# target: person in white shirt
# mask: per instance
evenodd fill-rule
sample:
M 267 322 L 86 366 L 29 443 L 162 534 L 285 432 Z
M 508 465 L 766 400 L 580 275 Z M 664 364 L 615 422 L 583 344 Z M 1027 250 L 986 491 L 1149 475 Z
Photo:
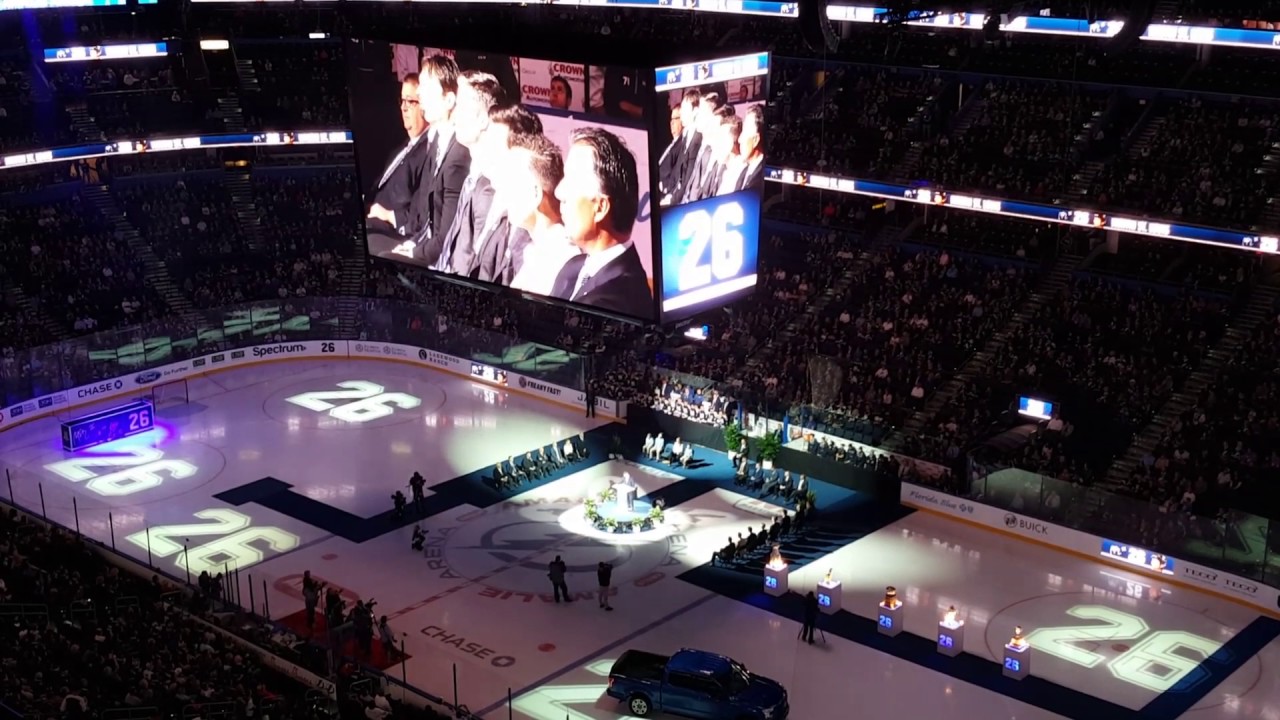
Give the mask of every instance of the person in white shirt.
M 673 460 L 680 457 L 684 449 L 684 444 L 681 438 L 678 437 L 673 444 L 671 454 Z
M 654 437 L 650 434 L 646 434 L 645 441 L 643 447 L 643 454 L 647 456 L 651 453 L 654 442 Z
M 659 459 L 662 452 L 665 448 L 665 439 L 663 435 L 659 434 L 656 439 L 650 453 L 650 458 L 655 460 Z
M 685 444 L 684 449 L 679 458 L 680 463 L 683 467 L 687 467 L 692 460 L 693 452 L 692 444 Z
M 571 241 L 561 221 L 560 203 L 554 192 L 564 176 L 563 157 L 558 147 L 544 135 L 512 136 L 510 147 L 502 164 L 504 172 L 495 174 L 497 201 L 504 207 L 510 225 L 528 232 L 530 242 L 517 250 L 522 253 L 519 269 L 511 280 L 511 288 L 543 295 L 551 294 L 556 279 L 567 262 L 582 252 Z

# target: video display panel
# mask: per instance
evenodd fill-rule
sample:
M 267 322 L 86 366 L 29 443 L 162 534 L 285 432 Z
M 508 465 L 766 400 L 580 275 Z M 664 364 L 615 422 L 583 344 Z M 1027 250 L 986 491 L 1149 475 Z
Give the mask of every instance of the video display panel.
M 361 40 L 350 51 L 352 125 L 367 212 L 366 234 L 371 255 L 429 269 L 447 277 L 495 285 L 645 321 L 655 320 L 653 243 L 650 204 L 649 122 L 652 109 L 652 71 Z
M 760 205 L 765 174 L 764 115 L 770 55 L 766 52 L 658 68 L 655 75 L 656 106 L 665 146 L 656 162 L 662 276 L 659 288 L 660 310 L 663 323 L 683 319 L 749 294 L 757 282 Z

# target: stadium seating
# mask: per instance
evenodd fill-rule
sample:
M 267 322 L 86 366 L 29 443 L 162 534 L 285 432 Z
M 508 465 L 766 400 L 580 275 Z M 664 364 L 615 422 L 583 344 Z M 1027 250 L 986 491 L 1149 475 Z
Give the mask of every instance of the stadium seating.
M 957 468 L 968 458 L 1125 493 L 1169 512 L 1203 515 L 1276 507 L 1277 437 L 1275 362 L 1280 346 L 1271 265 L 1256 255 L 937 208 L 887 206 L 870 199 L 806 188 L 769 189 L 758 288 L 754 296 L 694 320 L 711 331 L 703 342 L 438 281 L 428 273 L 364 257 L 360 233 L 364 215 L 349 151 L 295 150 L 292 155 L 199 149 L 6 169 L 0 175 L 0 375 L 7 391 L 32 373 L 21 349 L 78 335 L 245 301 L 358 296 L 406 300 L 393 323 L 462 354 L 499 353 L 511 337 L 596 356 L 596 393 L 650 405 L 660 378 L 676 374 L 738 398 L 750 411 L 832 434 L 808 447 L 819 455 L 894 475 L 909 472 L 906 456 Z M 771 89 L 769 164 L 864 178 L 895 180 L 1039 201 L 1085 204 L 1116 212 L 1276 234 L 1276 105 L 1267 100 L 1199 96 L 1196 91 L 1265 95 L 1280 76 L 1269 53 L 1221 48 L 1201 63 L 1193 47 L 1151 42 L 1119 55 L 1078 39 L 1021 36 L 983 43 L 976 32 L 851 26 L 839 51 L 815 58 L 795 32 L 780 33 L 772 20 L 611 12 L 600 15 L 564 12 L 539 22 L 582 35 L 690 38 L 728 52 L 773 43 L 778 58 Z M 230 124 L 214 98 L 234 99 L 246 128 L 296 130 L 347 127 L 346 73 L 337 42 L 236 42 L 232 54 L 214 54 L 33 73 L 21 30 L 1 23 L 0 86 L 0 147 L 6 154 L 95 138 L 226 130 Z M 54 613 L 98 590 L 85 581 L 102 576 L 101 609 L 91 624 L 57 633 L 59 649 L 105 626 L 117 647 L 168 633 L 194 638 L 199 626 L 157 603 L 157 591 L 98 566 L 71 538 L 2 520 L 0 553 L 49 570 L 55 600 L 32 599 L 36 574 L 0 569 L 11 602 L 45 602 Z M 170 693 L 78 677 L 56 684 L 20 670 L 33 640 L 15 625 L 0 642 L 7 686 L 22 688 L 23 712 L 57 715 L 67 695 L 80 695 L 96 710 L 140 703 L 179 711 L 197 695 L 266 707 L 276 695 L 289 696 L 270 715 L 303 719 L 310 711 L 300 693 L 256 667 L 215 674 L 208 688 Z M 315 27 L 286 13 L 220 16 L 214 26 L 245 35 L 301 37 Z M 1183 0 L 1176 12 L 1244 27 L 1255 12 L 1277 14 L 1274 3 L 1245 5 Z M 1010 411 L 1020 394 L 1057 401 L 1059 416 L 1033 423 Z M 370 23 L 403 28 L 429 22 L 371 2 L 357 11 Z M 351 337 L 378 339 L 372 304 L 356 304 Z M 85 21 L 95 38 L 138 39 L 123 21 Z M 47 42 L 76 40 L 57 18 L 40 21 Z M 499 25 L 516 29 L 533 16 L 515 8 L 494 10 Z M 213 88 L 198 88 L 187 72 L 207 60 Z M 1054 2 L 1054 13 L 1083 18 L 1085 2 Z M 459 29 L 483 22 L 469 16 L 454 21 Z

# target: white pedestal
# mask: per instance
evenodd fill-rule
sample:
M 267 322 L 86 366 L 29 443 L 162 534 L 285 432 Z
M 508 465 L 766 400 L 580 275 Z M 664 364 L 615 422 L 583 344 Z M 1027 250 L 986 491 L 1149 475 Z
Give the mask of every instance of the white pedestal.
M 1018 647 L 1007 644 L 1004 647 L 1003 676 L 1021 681 L 1030 675 L 1030 666 L 1031 654 L 1029 644 Z
M 788 580 L 789 574 L 789 567 L 785 566 L 778 568 L 771 567 L 766 565 L 764 569 L 764 589 L 767 594 L 775 597 L 785 595 L 789 590 Z
M 636 488 L 630 485 L 622 483 L 612 485 L 615 492 L 616 501 L 619 507 L 630 511 L 634 510 L 634 503 L 636 495 Z
M 834 580 L 830 582 L 823 581 L 818 583 L 816 593 L 820 611 L 825 614 L 837 614 L 842 608 L 842 583 Z
M 882 602 L 877 605 L 878 629 L 879 633 L 888 636 L 895 636 L 901 632 L 904 619 L 904 615 L 903 611 L 904 605 L 900 603 L 894 607 L 890 607 Z
M 955 657 L 964 651 L 964 621 L 949 623 L 941 620 L 938 625 L 937 644 L 937 651 L 941 654 L 951 657 Z

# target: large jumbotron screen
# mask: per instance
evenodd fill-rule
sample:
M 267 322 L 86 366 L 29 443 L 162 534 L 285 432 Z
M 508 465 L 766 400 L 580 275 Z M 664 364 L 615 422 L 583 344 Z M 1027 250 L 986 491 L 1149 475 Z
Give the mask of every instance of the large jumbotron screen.
M 643 321 L 655 321 L 653 240 L 650 225 L 650 172 L 648 127 L 652 121 L 653 71 L 359 40 L 350 50 L 352 124 L 367 213 L 367 242 L 371 255 L 430 269 L 448 277 L 500 286 Z
M 654 131 L 667 143 L 657 162 L 662 280 L 659 295 L 663 321 L 680 320 L 750 294 L 757 282 L 759 220 L 765 167 L 764 118 L 770 54 L 763 52 L 658 68 L 655 72 L 656 113 L 669 127 Z

